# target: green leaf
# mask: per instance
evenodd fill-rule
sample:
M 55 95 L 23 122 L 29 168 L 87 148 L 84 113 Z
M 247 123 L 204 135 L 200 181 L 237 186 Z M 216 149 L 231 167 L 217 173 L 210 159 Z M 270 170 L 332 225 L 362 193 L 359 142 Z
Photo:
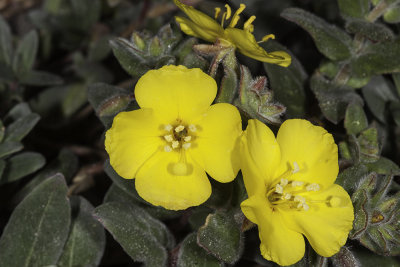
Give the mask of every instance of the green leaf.
M 38 170 L 44 166 L 45 162 L 45 158 L 41 154 L 34 152 L 24 152 L 10 158 L 7 162 L 7 166 L 1 179 L 0 184 L 12 182 L 24 177 Z
M 9 120 L 14 121 L 20 118 L 31 114 L 32 112 L 28 104 L 24 102 L 17 104 L 13 107 L 9 111 L 5 117 L 4 120 L 8 121 Z
M 138 77 L 142 75 L 150 69 L 150 66 L 147 65 L 145 60 L 143 57 L 143 52 L 139 50 L 131 43 L 127 40 L 120 38 L 116 38 L 118 39 L 110 40 L 110 45 L 112 49 L 115 56 L 125 71 L 134 77 Z
M 359 158 L 361 162 L 366 163 L 371 163 L 377 161 L 379 158 L 380 151 L 380 147 L 378 137 L 378 132 L 377 128 L 373 127 L 368 128 L 362 131 L 357 139 L 358 144 L 359 148 Z
M 397 40 L 373 44 L 371 44 L 365 48 L 359 56 L 351 60 L 350 66 L 352 70 L 352 75 L 360 79 L 374 75 L 390 73 L 396 72 L 400 72 L 400 57 L 397 56 L 400 54 L 400 39 L 395 39 Z
M 364 177 L 368 173 L 368 169 L 365 165 L 361 164 L 358 164 L 353 166 L 346 169 L 340 173 L 339 174 L 335 182 L 335 183 L 341 185 L 350 195 L 355 189 L 358 184 Z
M 395 163 L 389 159 L 388 159 L 384 157 L 380 157 L 376 162 L 366 164 L 367 167 L 370 172 L 375 172 L 379 174 L 390 175 L 399 175 L 400 173 L 400 167 Z
M 344 16 L 346 16 L 358 18 L 364 18 L 369 12 L 370 7 L 369 6 L 369 0 L 338 0 L 338 3 L 340 11 Z
M 313 14 L 298 8 L 286 8 L 281 14 L 282 17 L 297 24 L 307 31 L 312 37 L 319 51 L 328 58 L 335 61 L 348 59 L 351 55 L 352 45 L 352 40 L 350 36 L 339 28 L 326 22 L 326 21 L 318 17 Z
M 333 264 L 333 266 L 342 267 L 358 267 L 360 266 L 358 261 L 356 257 L 354 256 L 353 252 L 348 249 L 347 247 L 343 246 L 338 253 L 334 255 L 331 259 Z
M 0 62 L 4 63 L 7 65 L 11 65 L 11 61 L 13 53 L 12 37 L 9 25 L 7 23 L 3 18 L 4 17 L 0 16 Z
M 399 263 L 398 258 L 394 257 L 380 256 L 370 252 L 366 250 L 361 251 L 357 250 L 359 251 L 354 251 L 355 256 L 356 256 L 360 263 L 360 266 L 365 267 L 374 267 L 378 266 L 393 267 L 399 267 Z
M 179 267 L 220 267 L 225 266 L 215 258 L 207 253 L 204 249 L 198 246 L 196 242 L 196 233 L 191 233 L 183 240 L 180 246 L 177 257 L 177 261 L 176 266 Z
M 0 119 L 0 142 L 2 142 L 4 137 L 5 132 L 5 128 L 2 121 Z
M 71 197 L 72 219 L 70 232 L 62 254 L 57 265 L 58 267 L 83 266 L 98 266 L 102 257 L 105 246 L 105 233 L 101 224 L 92 217 L 92 213 L 94 208 L 87 200 L 82 197 L 73 196 Z
M 384 15 L 383 18 L 385 22 L 393 24 L 398 23 L 400 22 L 400 6 L 394 6 L 394 7 L 389 9 Z
M 32 113 L 30 114 L 25 116 L 18 119 L 11 124 L 6 127 L 5 135 L 4 140 L 7 141 L 20 141 L 30 132 L 40 119 L 39 115 L 35 114 L 36 113 Z
M 14 74 L 12 70 L 9 66 L 2 62 L 0 62 L 0 82 L 6 81 L 7 82 L 12 82 L 14 79 Z
M 133 94 L 124 89 L 106 84 L 102 83 L 96 83 L 89 86 L 87 93 L 89 102 L 95 110 L 97 114 L 103 123 L 107 128 L 111 127 L 112 121 L 115 115 L 120 112 L 128 108 L 130 104 L 133 105 L 137 105 L 133 101 Z
M 35 86 L 52 86 L 59 85 L 63 83 L 63 79 L 59 76 L 54 74 L 42 71 L 30 71 L 19 77 L 19 82 L 24 85 Z
M 240 259 L 243 249 L 243 237 L 239 227 L 234 218 L 232 213 L 218 211 L 213 214 L 211 214 L 207 217 L 205 225 L 199 228 L 197 236 L 197 244 L 219 259 L 230 264 L 233 264 Z
M 319 74 L 317 73 L 312 76 L 310 84 L 311 88 L 315 95 L 318 101 L 319 106 L 324 116 L 330 121 L 336 124 L 344 118 L 346 110 L 349 104 L 358 104 L 362 105 L 363 101 L 361 97 L 353 91 L 348 88 L 344 87 L 340 87 L 332 83 Z
M 347 106 L 344 123 L 348 135 L 354 134 L 355 135 L 359 133 L 363 130 L 368 127 L 368 123 L 367 118 L 361 105 L 355 104 L 353 105 L 351 104 Z
M 396 95 L 394 91 L 383 76 L 377 76 L 372 78 L 368 84 L 362 89 L 362 93 L 368 107 L 375 117 L 379 119 L 381 122 L 385 122 L 385 110 L 387 102 L 397 99 Z
M 38 48 L 38 36 L 36 31 L 32 30 L 22 38 L 19 43 L 13 60 L 13 70 L 17 77 L 22 77 L 26 73 L 32 69 L 36 56 Z
M 12 214 L 4 230 L 0 240 L 0 266 L 47 266 L 57 264 L 58 259 L 62 252 L 66 240 L 67 240 L 70 221 L 70 207 L 66 196 L 67 190 L 66 184 L 62 176 L 56 176 L 58 177 L 50 178 L 42 183 L 19 204 Z
M 67 90 L 65 95 L 64 96 L 61 107 L 62 108 L 62 112 L 65 117 L 69 117 L 72 115 L 86 103 L 87 99 L 87 94 L 86 85 L 81 83 L 77 83 L 75 84 L 70 84 L 67 86 Z
M 1 178 L 3 173 L 6 166 L 6 165 L 5 161 L 0 159 L 0 180 L 1 182 Z
M 385 25 L 377 23 L 372 23 L 365 20 L 357 19 L 351 19 L 353 20 L 348 20 L 346 24 L 346 30 L 351 33 L 354 34 L 359 34 L 364 37 L 370 40 L 378 42 L 382 42 L 392 40 L 394 37 L 393 31 Z
M 0 158 L 2 158 L 9 155 L 17 152 L 23 149 L 23 145 L 19 142 L 10 141 L 6 141 L 6 142 L 0 144 Z
M 109 202 L 97 207 L 94 212 L 95 218 L 100 221 L 107 230 L 112 234 L 114 238 L 122 247 L 129 256 L 136 261 L 144 262 L 148 266 L 166 266 L 168 258 L 168 254 L 167 249 L 174 247 L 174 240 L 172 235 L 163 223 L 155 219 L 142 209 L 125 203 L 113 202 Z
M 290 118 L 296 117 L 296 118 L 304 116 L 305 112 L 306 96 L 305 97 L 304 83 L 307 78 L 307 75 L 299 60 L 293 55 L 291 55 L 292 59 L 292 64 L 288 67 L 284 68 L 274 64 L 264 63 L 264 67 L 268 75 L 269 79 L 270 87 L 273 91 L 276 100 L 286 106 L 286 115 Z M 267 51 L 285 51 L 290 53 L 288 50 L 277 42 L 270 41 L 266 43 Z

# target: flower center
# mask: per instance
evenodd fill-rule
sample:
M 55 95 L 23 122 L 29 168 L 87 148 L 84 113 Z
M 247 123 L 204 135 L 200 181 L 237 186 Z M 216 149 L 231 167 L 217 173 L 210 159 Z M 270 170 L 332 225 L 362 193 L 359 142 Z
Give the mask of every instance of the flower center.
M 298 164 L 294 161 L 293 168 L 289 170 L 280 176 L 275 183 L 271 185 L 267 191 L 266 196 L 270 203 L 274 206 L 279 206 L 279 208 L 292 209 L 302 211 L 300 210 L 309 211 L 309 205 L 316 202 L 312 200 L 307 201 L 306 197 L 307 193 L 318 191 L 320 190 L 320 185 L 316 183 L 306 183 L 302 181 L 289 180 L 291 175 L 298 172 L 299 168 Z
M 163 126 L 166 133 L 163 138 L 166 142 L 164 149 L 167 153 L 176 150 L 184 149 L 187 150 L 192 146 L 192 142 L 195 138 L 194 134 L 197 130 L 196 126 L 192 124 L 188 125 L 182 124 L 178 124 L 174 126 L 170 124 Z

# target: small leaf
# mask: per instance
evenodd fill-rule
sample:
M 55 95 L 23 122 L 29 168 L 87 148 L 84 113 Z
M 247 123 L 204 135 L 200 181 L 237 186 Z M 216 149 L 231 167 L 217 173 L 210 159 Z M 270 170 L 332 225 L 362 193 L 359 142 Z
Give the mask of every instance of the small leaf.
M 394 6 L 394 7 L 389 9 L 384 15 L 383 18 L 385 22 L 395 24 L 400 22 L 400 6 Z
M 67 240 L 70 221 L 70 207 L 66 197 L 67 187 L 62 176 L 57 176 L 48 179 L 41 184 L 19 204 L 12 214 L 4 230 L 0 240 L 0 266 L 44 266 L 55 265 L 62 252 L 66 240 Z
M 335 85 L 326 79 L 321 75 L 317 73 L 312 76 L 310 86 L 316 97 L 318 101 L 319 106 L 324 116 L 330 121 L 336 124 L 344 118 L 347 107 L 350 103 L 355 104 L 357 103 L 361 105 L 364 103 L 361 97 L 353 91 L 345 87 L 339 87 Z
M 367 118 L 361 105 L 355 104 L 349 104 L 346 110 L 344 125 L 348 134 L 350 135 L 353 134 L 355 135 L 359 133 L 363 130 L 368 127 L 368 123 Z
M 20 118 L 31 114 L 32 112 L 28 104 L 24 102 L 17 104 L 13 107 L 9 111 L 5 117 L 4 120 L 6 121 L 10 121 L 8 120 L 14 121 Z
M 22 77 L 26 73 L 32 69 L 36 56 L 38 48 L 38 36 L 36 31 L 32 30 L 27 34 L 20 41 L 14 56 L 13 65 L 13 70 L 17 77 Z
M 2 121 L 0 119 L 0 142 L 2 142 L 4 137 L 5 132 L 5 128 Z
M 306 95 L 305 97 L 304 83 L 307 77 L 307 75 L 303 67 L 298 59 L 291 54 L 292 62 L 290 66 L 286 68 L 273 64 L 264 63 L 264 67 L 268 75 L 270 86 L 274 93 L 275 99 L 281 103 L 286 107 L 286 114 L 289 118 L 296 117 L 300 117 L 304 115 L 305 111 Z M 277 42 L 270 41 L 266 43 L 267 51 L 275 51 L 282 50 L 289 53 L 289 51 Z
M 11 65 L 11 61 L 13 52 L 12 37 L 10 28 L 6 21 L 4 20 L 2 16 L 0 16 L 0 62 L 4 63 L 7 65 Z
M 368 168 L 364 165 L 362 164 L 358 164 L 353 166 L 346 169 L 340 173 L 339 174 L 335 182 L 335 183 L 341 185 L 350 195 L 355 190 L 357 185 L 364 177 L 368 172 Z
M 12 182 L 24 177 L 38 170 L 44 166 L 45 162 L 45 158 L 41 154 L 33 152 L 25 152 L 12 157 L 7 161 L 7 166 L 3 175 L 0 181 L 0 184 Z
M 62 112 L 65 117 L 69 117 L 73 114 L 86 103 L 87 99 L 87 94 L 86 85 L 81 83 L 77 83 L 75 84 L 70 84 L 67 86 L 67 90 L 65 95 L 64 96 L 61 107 L 62 108 Z
M 389 159 L 388 159 L 384 157 L 380 157 L 376 162 L 366 164 L 367 167 L 369 171 L 379 173 L 377 174 L 394 175 L 399 175 L 400 173 L 400 169 L 398 165 Z
M 48 72 L 40 71 L 30 71 L 19 77 L 19 82 L 22 84 L 32 86 L 52 86 L 59 85 L 63 83 L 63 79 L 59 76 Z
M 359 261 L 357 259 L 352 252 L 347 247 L 343 246 L 338 253 L 334 255 L 331 259 L 334 266 L 341 267 L 359 267 L 360 265 Z
M 389 28 L 382 24 L 376 23 L 372 23 L 365 20 L 351 19 L 353 20 L 348 20 L 346 24 L 346 30 L 351 33 L 355 34 L 359 34 L 364 37 L 370 40 L 378 42 L 382 42 L 392 40 L 394 37 L 393 31 Z
M 73 196 L 71 199 L 72 213 L 72 217 L 71 228 L 63 253 L 60 258 L 57 266 L 61 267 L 66 266 L 98 266 L 102 257 L 105 246 L 105 233 L 101 224 L 92 217 L 92 213 L 94 208 L 87 200 L 82 197 L 77 197 Z
M 328 58 L 335 61 L 347 59 L 351 56 L 352 40 L 348 34 L 337 27 L 328 23 L 324 20 L 304 10 L 297 8 L 286 8 L 281 14 L 282 17 L 297 24 L 307 31 L 312 37 L 319 51 Z
M 176 267 L 218 267 L 222 267 L 223 263 L 220 262 L 215 258 L 209 254 L 202 248 L 197 245 L 196 240 L 196 233 L 191 233 L 184 239 L 180 245 L 178 253 Z
M 125 71 L 134 77 L 138 77 L 142 75 L 150 69 L 150 66 L 147 65 L 142 55 L 142 51 L 139 50 L 127 40 L 120 38 L 116 38 L 118 39 L 110 40 L 110 45 L 112 49 L 115 56 Z
M 35 114 L 36 113 L 32 113 L 30 114 L 25 116 L 18 119 L 11 124 L 6 127 L 5 136 L 4 140 L 7 141 L 20 141 L 30 132 L 40 119 L 39 115 Z
M 394 91 L 383 76 L 377 76 L 372 78 L 368 84 L 362 89 L 362 93 L 368 107 L 377 119 L 378 118 L 381 122 L 385 122 L 385 109 L 387 102 L 394 100 L 397 98 Z
M 168 258 L 167 248 L 172 248 L 174 244 L 173 237 L 169 231 L 163 223 L 157 220 L 152 217 L 142 209 L 125 203 L 109 202 L 97 207 L 94 212 L 94 215 L 113 236 L 114 238 L 122 247 L 129 256 L 136 261 L 144 262 L 149 266 L 166 266 Z
M 364 18 L 369 12 L 369 0 L 338 0 L 338 3 L 340 11 L 344 16 L 348 16 L 356 18 Z
M 243 237 L 239 227 L 231 213 L 217 211 L 217 212 L 208 216 L 205 225 L 198 229 L 197 239 L 197 243 L 207 251 L 219 259 L 230 264 L 233 264 L 240 259 L 243 249 Z
M 357 139 L 359 147 L 359 157 L 361 162 L 366 163 L 371 163 L 377 161 L 379 158 L 380 151 L 380 147 L 378 137 L 378 132 L 377 128 L 373 127 L 371 127 L 367 129 L 366 130 L 362 131 Z
M 0 158 L 2 158 L 9 155 L 17 152 L 23 149 L 23 145 L 19 142 L 7 141 L 5 142 L 0 144 Z

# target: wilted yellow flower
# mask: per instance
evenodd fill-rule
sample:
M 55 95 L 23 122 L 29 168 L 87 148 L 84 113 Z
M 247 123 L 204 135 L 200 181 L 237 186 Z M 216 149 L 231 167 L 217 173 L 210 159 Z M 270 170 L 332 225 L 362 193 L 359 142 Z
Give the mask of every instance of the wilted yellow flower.
M 260 61 L 276 64 L 285 67 L 289 66 L 291 62 L 291 58 L 290 55 L 283 51 L 266 52 L 258 43 L 264 42 L 269 39 L 273 39 L 276 37 L 272 34 L 264 36 L 260 42 L 257 42 L 253 34 L 254 27 L 252 24 L 256 17 L 252 15 L 244 24 L 243 29 L 235 28 L 240 18 L 240 14 L 245 8 L 245 4 L 240 4 L 239 9 L 235 12 L 231 18 L 232 12 L 230 6 L 226 4 L 226 11 L 221 16 L 221 24 L 219 24 L 212 18 L 190 6 L 184 4 L 178 0 L 174 0 L 174 2 L 190 19 L 177 16 L 176 20 L 180 25 L 182 31 L 189 35 L 211 42 L 217 42 L 222 46 L 233 47 L 243 54 Z M 215 19 L 219 17 L 221 10 L 220 8 L 216 8 Z M 226 28 L 224 29 L 225 20 L 231 19 L 230 22 Z
M 199 69 L 188 69 L 183 66 L 165 66 L 160 69 L 149 71 L 138 80 L 135 90 L 135 98 L 141 109 L 128 112 L 121 112 L 114 119 L 113 124 L 106 134 L 105 146 L 110 158 L 111 165 L 120 176 L 127 179 L 135 179 L 136 190 L 142 198 L 154 205 L 159 205 L 169 209 L 178 210 L 201 204 L 208 199 L 211 193 L 211 187 L 206 172 L 218 182 L 229 182 L 234 179 L 238 171 L 238 155 L 235 151 L 236 143 L 241 132 L 241 120 L 239 112 L 234 106 L 224 103 L 211 105 L 217 93 L 216 81 Z
M 294 119 L 285 121 L 280 128 L 276 139 L 269 128 L 257 120 L 250 120 L 241 142 L 242 166 L 243 177 L 249 198 L 241 203 L 242 211 L 248 219 L 258 225 L 261 243 L 260 247 L 263 257 L 282 265 L 290 265 L 295 263 L 303 257 L 305 250 L 304 235 L 317 253 L 327 258 L 337 253 L 345 243 L 354 218 L 352 202 L 348 194 L 341 186 L 334 184 L 338 171 L 338 152 L 332 136 L 321 127 L 315 126 L 306 120 Z

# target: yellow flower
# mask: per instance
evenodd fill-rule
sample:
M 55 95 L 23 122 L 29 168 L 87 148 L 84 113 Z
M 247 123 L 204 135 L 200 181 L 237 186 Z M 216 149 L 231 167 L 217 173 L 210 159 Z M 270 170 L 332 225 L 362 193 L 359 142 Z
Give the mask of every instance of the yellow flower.
M 226 4 L 226 11 L 222 15 L 221 24 L 218 24 L 215 20 L 203 13 L 195 9 L 191 6 L 185 5 L 178 0 L 174 0 L 174 3 L 190 18 L 176 17 L 176 21 L 180 24 L 181 30 L 187 34 L 210 42 L 217 42 L 222 46 L 233 47 L 244 55 L 260 61 L 276 64 L 285 67 L 289 66 L 291 62 L 291 58 L 290 55 L 283 51 L 266 52 L 258 43 L 264 42 L 269 39 L 273 39 L 276 37 L 272 34 L 264 36 L 260 42 L 257 42 L 253 34 L 254 27 L 252 24 L 256 17 L 252 15 L 244 24 L 243 29 L 239 29 L 235 28 L 240 18 L 239 14 L 245 9 L 245 5 L 241 3 L 238 10 L 233 15 L 228 26 L 224 29 L 224 22 L 231 17 L 231 8 Z M 216 8 L 215 19 L 219 17 L 221 10 L 220 8 Z
M 242 211 L 248 219 L 258 225 L 261 243 L 260 247 L 263 257 L 282 265 L 290 265 L 295 263 L 303 257 L 305 250 L 304 235 L 317 253 L 322 256 L 329 257 L 338 252 L 345 243 L 354 218 L 352 202 L 348 194 L 341 186 L 334 184 L 338 171 L 338 152 L 332 136 L 321 127 L 315 126 L 306 120 L 295 119 L 285 121 L 280 128 L 276 139 L 269 128 L 257 120 L 250 120 L 248 126 L 241 139 L 242 169 L 245 184 L 249 198 L 241 203 Z
M 106 132 L 105 146 L 110 158 L 110 163 L 117 173 L 124 178 L 131 179 L 135 178 L 135 186 L 139 195 L 145 200 L 152 204 L 175 210 L 185 209 L 191 206 L 199 205 L 208 199 L 211 193 L 211 187 L 206 172 L 218 182 L 230 182 L 235 178 L 239 168 L 238 155 L 235 151 L 238 138 L 241 133 L 241 120 L 239 112 L 234 106 L 224 103 L 211 105 L 217 93 L 216 81 L 199 69 L 188 69 L 183 66 L 165 66 L 160 69 L 149 71 L 138 80 L 135 90 L 135 98 L 141 109 L 119 113 L 114 119 L 112 127 Z

